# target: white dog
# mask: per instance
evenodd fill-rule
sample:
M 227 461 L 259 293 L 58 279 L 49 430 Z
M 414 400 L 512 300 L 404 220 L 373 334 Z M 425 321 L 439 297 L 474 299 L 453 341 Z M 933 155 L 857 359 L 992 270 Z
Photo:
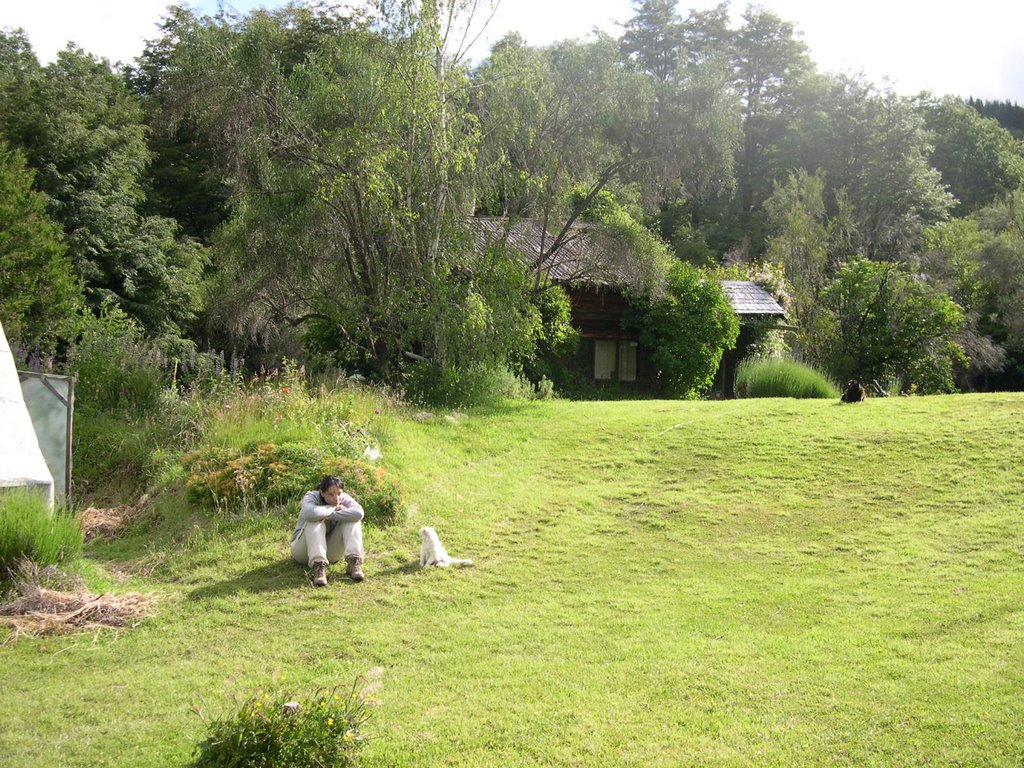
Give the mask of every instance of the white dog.
M 447 552 L 434 528 L 430 527 L 421 527 L 420 532 L 421 539 L 420 558 L 420 566 L 425 567 L 429 566 L 446 567 L 453 565 L 472 565 L 473 561 L 469 559 L 459 559 L 451 558 Z

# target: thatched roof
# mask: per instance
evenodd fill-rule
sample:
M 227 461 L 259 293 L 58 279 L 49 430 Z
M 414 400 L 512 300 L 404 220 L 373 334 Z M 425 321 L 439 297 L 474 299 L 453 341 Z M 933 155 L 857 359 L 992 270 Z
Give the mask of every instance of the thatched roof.
M 552 282 L 617 287 L 634 286 L 643 283 L 645 277 L 640 266 L 621 242 L 599 224 L 583 223 L 574 225 L 562 245 L 555 253 L 548 255 L 556 238 L 535 219 L 514 220 L 501 217 L 472 217 L 470 221 L 476 240 L 477 247 L 481 252 L 495 243 L 502 242 L 525 262 L 545 270 Z M 721 285 L 735 312 L 740 316 L 759 315 L 785 316 L 785 310 L 763 287 L 751 281 L 724 280 Z
M 545 230 L 540 221 L 533 219 L 509 219 L 501 217 L 473 217 L 470 221 L 480 250 L 484 250 L 495 243 L 502 242 L 521 257 L 525 263 L 537 266 L 546 272 L 553 282 L 619 286 L 636 284 L 643 279 L 642 273 L 626 248 L 600 225 L 588 223 L 576 224 L 571 228 L 561 246 L 555 253 L 548 255 L 556 236 Z

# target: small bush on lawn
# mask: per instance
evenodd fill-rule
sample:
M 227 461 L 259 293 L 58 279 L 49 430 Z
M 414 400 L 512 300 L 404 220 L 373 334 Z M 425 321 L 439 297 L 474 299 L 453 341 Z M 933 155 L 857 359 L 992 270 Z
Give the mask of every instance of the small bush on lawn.
M 367 720 L 365 704 L 354 686 L 347 694 L 340 693 L 338 688 L 321 690 L 301 701 L 294 701 L 283 693 L 267 694 L 260 691 L 244 702 L 236 713 L 208 723 L 208 736 L 196 749 L 194 768 L 305 768 L 312 766 L 339 768 L 358 765 L 358 755 L 366 740 L 360 729 Z
M 422 362 L 418 362 L 411 366 L 405 385 L 405 395 L 410 401 L 424 405 L 438 407 L 494 406 L 507 399 L 520 400 L 533 398 L 533 387 L 523 378 L 514 374 L 503 366 L 478 364 L 463 367 Z
M 812 398 L 838 398 L 839 391 L 835 384 L 822 374 L 813 368 L 793 360 L 779 359 L 762 360 L 758 359 L 748 359 L 741 362 L 737 368 L 735 389 L 738 396 L 749 398 L 773 397 Z
M 0 579 L 6 579 L 14 570 L 19 560 L 26 559 L 43 566 L 50 565 L 73 559 L 81 553 L 83 538 L 77 522 L 72 515 L 58 511 L 51 512 L 44 496 L 39 491 L 16 489 L 0 491 Z
M 193 501 L 222 509 L 240 509 L 299 501 L 305 492 L 316 487 L 324 475 L 332 474 L 342 478 L 344 489 L 359 501 L 366 512 L 367 522 L 383 525 L 392 524 L 400 518 L 402 507 L 402 496 L 399 484 L 382 469 L 362 461 L 323 454 L 318 448 L 304 444 L 294 443 L 279 445 L 260 443 L 239 451 L 231 448 L 211 447 L 188 454 L 183 459 L 189 496 Z

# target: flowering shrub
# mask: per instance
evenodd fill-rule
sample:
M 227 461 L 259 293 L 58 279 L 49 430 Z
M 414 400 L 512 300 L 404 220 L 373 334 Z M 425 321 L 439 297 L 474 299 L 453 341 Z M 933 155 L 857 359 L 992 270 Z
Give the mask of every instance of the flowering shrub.
M 322 689 L 300 702 L 282 692 L 271 694 L 258 692 L 243 703 L 235 713 L 208 723 L 208 736 L 196 749 L 195 768 L 217 768 L 231 766 L 235 768 L 305 768 L 309 766 L 340 768 L 358 765 L 358 756 L 366 740 L 361 730 L 367 719 L 365 704 L 355 686 L 345 696 L 336 689 Z
M 244 509 L 299 500 L 306 491 L 316 487 L 324 475 L 337 475 L 342 479 L 344 490 L 356 498 L 365 509 L 368 522 L 384 525 L 392 524 L 400 518 L 402 506 L 400 485 L 381 468 L 364 461 L 326 455 L 319 449 L 308 444 L 290 443 L 280 445 L 258 443 L 241 450 L 211 447 L 187 454 L 182 461 L 186 471 L 186 484 L 190 498 L 197 503 L 208 504 L 221 509 Z
M 768 262 L 747 265 L 746 276 L 739 279 L 747 279 L 757 284 L 771 294 L 787 313 L 791 314 L 793 310 L 793 301 L 785 277 L 785 270 L 781 265 Z
M 794 318 L 794 301 L 785 278 L 785 270 L 781 264 L 769 262 L 736 264 L 720 271 L 720 279 L 749 280 L 766 290 L 782 307 L 789 318 Z M 749 340 L 748 356 L 764 359 L 780 359 L 785 357 L 789 351 L 789 343 L 785 333 L 778 328 L 780 320 L 777 316 L 749 316 L 743 319 Z
M 80 320 L 80 337 L 69 347 L 67 364 L 68 371 L 77 376 L 75 391 L 77 408 L 100 412 L 128 411 L 142 413 L 156 409 L 160 392 L 169 385 L 171 378 L 168 371 L 166 358 L 152 341 L 146 338 L 141 327 L 114 303 L 103 303 L 98 318 L 85 311 Z

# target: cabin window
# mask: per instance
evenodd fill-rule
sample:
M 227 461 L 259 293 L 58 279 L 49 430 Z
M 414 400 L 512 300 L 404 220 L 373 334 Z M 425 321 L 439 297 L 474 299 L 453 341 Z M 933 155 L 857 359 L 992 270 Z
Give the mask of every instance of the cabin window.
M 595 339 L 594 344 L 594 378 L 598 380 L 617 380 L 627 382 L 636 381 L 637 369 L 637 353 L 638 343 L 634 341 L 607 339 Z
M 618 372 L 620 381 L 627 381 L 631 382 L 636 380 L 637 356 L 637 342 L 633 341 L 620 341 L 618 347 Z
M 615 378 L 616 367 L 617 345 L 616 340 L 596 339 L 594 345 L 594 378 L 600 380 L 609 380 Z

